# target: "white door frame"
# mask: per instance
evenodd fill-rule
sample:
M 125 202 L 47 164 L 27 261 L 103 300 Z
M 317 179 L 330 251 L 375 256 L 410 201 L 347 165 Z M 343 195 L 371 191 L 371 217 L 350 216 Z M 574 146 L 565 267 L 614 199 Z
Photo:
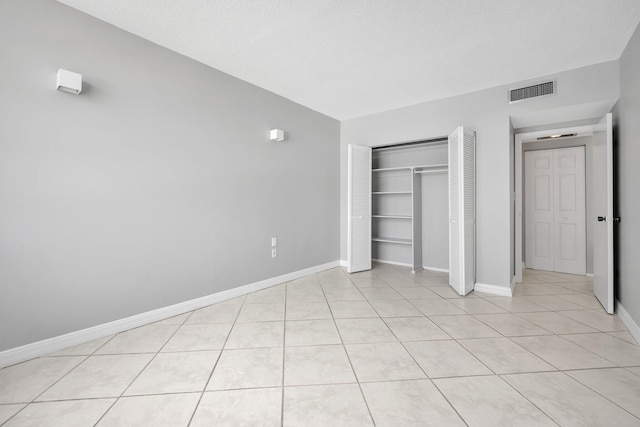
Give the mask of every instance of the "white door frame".
M 524 159 L 522 153 L 523 144 L 538 142 L 537 138 L 552 135 L 570 134 L 574 133 L 578 136 L 591 136 L 597 125 L 592 125 L 555 129 L 517 134 L 515 136 L 515 165 L 514 163 L 515 185 L 515 283 L 522 283 L 523 257 L 522 245 L 523 239 L 523 202 L 523 163 Z

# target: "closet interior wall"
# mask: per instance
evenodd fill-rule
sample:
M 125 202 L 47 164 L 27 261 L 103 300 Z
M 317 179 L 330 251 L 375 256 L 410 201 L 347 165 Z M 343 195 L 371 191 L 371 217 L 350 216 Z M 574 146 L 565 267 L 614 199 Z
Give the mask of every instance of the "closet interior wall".
M 423 268 L 448 271 L 449 262 L 448 205 L 447 139 L 393 147 L 374 148 L 372 154 L 372 258 L 377 261 L 386 262 L 409 266 L 417 270 Z

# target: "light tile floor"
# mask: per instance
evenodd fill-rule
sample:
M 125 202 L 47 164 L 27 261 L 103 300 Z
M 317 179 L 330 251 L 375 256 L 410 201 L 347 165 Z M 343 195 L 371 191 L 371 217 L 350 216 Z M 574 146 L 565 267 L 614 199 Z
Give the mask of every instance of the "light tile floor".
M 640 349 L 618 317 L 605 314 L 592 294 L 592 284 L 586 277 L 528 270 L 512 298 L 473 293 L 462 299 L 448 287 L 446 274 L 427 271 L 411 274 L 407 268 L 379 264 L 371 271 L 349 275 L 337 268 L 106 338 L 78 346 L 0 370 L 0 425 L 5 426 L 305 426 L 548 426 L 640 426 Z

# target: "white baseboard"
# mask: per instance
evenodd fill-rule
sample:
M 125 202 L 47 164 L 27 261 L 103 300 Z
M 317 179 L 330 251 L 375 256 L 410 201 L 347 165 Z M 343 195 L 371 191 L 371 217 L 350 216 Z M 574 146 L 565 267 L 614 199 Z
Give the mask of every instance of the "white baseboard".
M 376 259 L 372 259 L 373 262 L 376 262 L 386 264 L 402 266 L 407 267 L 412 267 L 412 264 L 407 263 L 403 263 L 385 260 Z
M 428 270 L 436 271 L 441 272 L 449 273 L 449 269 L 440 268 L 428 266 L 423 266 L 423 269 Z
M 626 310 L 620 302 L 616 300 L 617 313 L 629 331 L 638 343 L 640 343 L 640 326 L 634 321 Z
M 480 283 L 476 282 L 474 286 L 474 291 L 503 296 L 507 296 L 512 297 L 512 287 L 507 287 Z
M 348 267 L 348 261 L 346 260 L 340 260 L 339 263 L 340 267 Z
M 592 273 L 586 273 L 586 277 L 594 277 L 594 274 Z
M 168 318 L 240 296 L 300 278 L 312 274 L 339 266 L 341 261 L 335 261 L 297 271 L 202 297 L 157 309 L 121 319 L 28 344 L 0 352 L 0 368 L 8 366 L 31 359 L 69 347 L 85 343 Z

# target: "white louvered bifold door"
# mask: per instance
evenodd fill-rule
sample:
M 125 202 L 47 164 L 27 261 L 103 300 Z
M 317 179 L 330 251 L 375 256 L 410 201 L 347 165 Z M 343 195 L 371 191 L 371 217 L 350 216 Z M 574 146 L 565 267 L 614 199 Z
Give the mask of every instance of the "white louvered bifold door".
M 348 232 L 347 267 L 349 273 L 371 269 L 371 147 L 356 145 L 348 145 Z
M 450 284 L 458 294 L 465 295 L 473 290 L 475 282 L 475 148 L 475 134 L 459 126 L 449 137 L 449 189 L 450 269 L 449 273 Z

